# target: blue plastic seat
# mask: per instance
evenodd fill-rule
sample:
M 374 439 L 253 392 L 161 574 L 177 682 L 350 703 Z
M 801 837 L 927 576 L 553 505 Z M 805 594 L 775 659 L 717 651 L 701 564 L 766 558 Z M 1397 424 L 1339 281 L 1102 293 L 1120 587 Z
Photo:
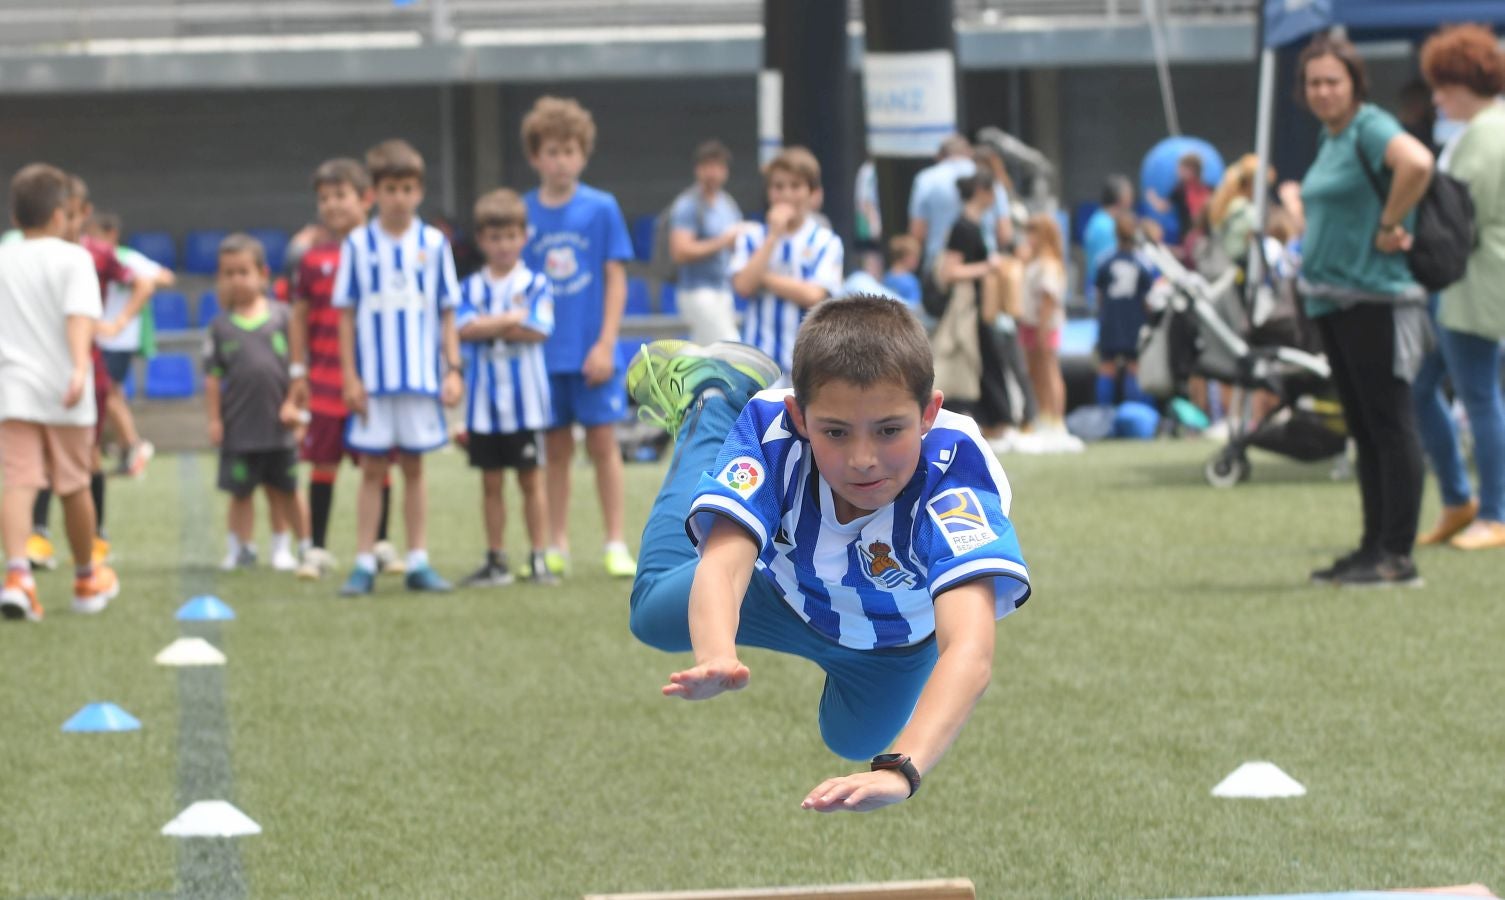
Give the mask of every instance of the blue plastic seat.
M 158 332 L 187 330 L 190 326 L 187 298 L 181 293 L 173 291 L 163 291 L 156 294 L 151 301 L 155 328 Z
M 666 315 L 678 315 L 677 298 L 677 286 L 672 283 L 666 283 L 661 286 L 659 302 L 659 311 Z
M 145 382 L 145 396 L 154 399 L 178 399 L 192 397 L 196 391 L 193 358 L 183 354 L 163 354 L 148 360 Z
M 275 228 L 256 228 L 248 230 L 248 234 L 261 242 L 265 251 L 267 265 L 274 276 L 282 271 L 285 263 L 290 237 L 286 230 Z
M 133 233 L 126 242 L 128 246 L 169 270 L 176 268 L 177 260 L 176 244 L 171 235 L 165 232 L 151 231 Z
M 650 261 L 652 257 L 657 216 L 650 214 L 639 216 L 632 220 L 630 235 L 635 257 L 639 261 Z
M 226 234 L 224 230 L 196 230 L 188 233 L 185 239 L 184 254 L 184 268 L 189 273 L 199 275 L 213 275 L 217 272 L 219 247 Z
M 197 321 L 199 327 L 207 327 L 220 312 L 220 306 L 217 299 L 217 294 L 211 290 L 206 290 L 201 294 L 198 302 Z
M 648 284 L 643 278 L 629 277 L 627 281 L 627 290 L 625 316 L 637 316 L 648 315 L 652 313 L 651 302 L 651 295 Z

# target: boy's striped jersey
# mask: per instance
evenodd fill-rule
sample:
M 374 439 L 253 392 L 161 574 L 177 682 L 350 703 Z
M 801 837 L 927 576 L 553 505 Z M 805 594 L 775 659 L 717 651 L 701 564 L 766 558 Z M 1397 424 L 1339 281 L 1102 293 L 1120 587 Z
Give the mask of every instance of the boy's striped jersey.
M 376 219 L 351 233 L 343 243 L 332 298 L 334 307 L 354 309 L 357 371 L 370 396 L 412 394 L 438 396 L 442 380 L 440 344 L 441 312 L 457 308 L 459 291 L 449 242 L 442 232 L 416 218 L 401 239 L 385 235 Z
M 826 289 L 828 296 L 836 296 L 840 291 L 844 276 L 843 244 L 839 237 L 808 215 L 797 232 L 780 240 L 770 253 L 766 273 L 816 284 Z M 786 374 L 792 369 L 792 353 L 796 334 L 809 310 L 770 292 L 749 298 L 743 324 L 742 341 L 758 348 L 776 360 Z M 767 239 L 766 226 L 748 222 L 745 232 L 736 241 L 728 272 L 733 276 L 740 272 Z
M 499 338 L 465 342 L 467 395 L 465 418 L 468 432 L 494 434 L 546 429 L 552 424 L 551 398 L 542 342 L 510 342 Z M 502 279 L 490 279 L 485 268 L 471 275 L 461 286 L 461 302 L 456 321 L 457 329 L 482 316 L 494 316 L 520 309 L 527 310 L 523 326 L 547 336 L 553 333 L 554 323 L 553 299 L 548 278 L 519 263 Z
M 966 582 L 991 575 L 999 619 L 1016 609 L 1030 594 L 1028 573 L 1008 514 L 1012 495 L 1003 470 L 971 418 L 943 410 L 923 439 L 918 469 L 893 503 L 847 524 L 837 522 L 830 487 L 815 468 L 808 442 L 794 432 L 782 402 L 791 390 L 766 390 L 750 400 L 725 440 L 714 470 L 703 475 L 687 521 L 687 531 L 698 546 L 718 515 L 730 518 L 748 530 L 760 547 L 757 569 L 771 580 L 790 607 L 816 631 L 845 647 L 868 649 L 910 645 L 926 639 L 935 631 L 934 596 Z

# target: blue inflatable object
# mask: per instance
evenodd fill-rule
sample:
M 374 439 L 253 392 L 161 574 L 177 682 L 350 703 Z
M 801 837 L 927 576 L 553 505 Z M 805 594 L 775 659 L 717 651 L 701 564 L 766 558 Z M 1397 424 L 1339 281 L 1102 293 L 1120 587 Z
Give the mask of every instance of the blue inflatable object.
M 1119 405 L 1114 417 L 1113 432 L 1115 437 L 1127 439 L 1142 440 L 1154 439 L 1158 431 L 1160 416 L 1154 407 L 1138 401 L 1129 401 Z
M 1223 177 L 1225 163 L 1219 152 L 1207 141 L 1194 137 L 1180 136 L 1166 138 L 1155 145 L 1144 157 L 1140 172 L 1140 190 L 1142 195 L 1149 190 L 1154 190 L 1160 197 L 1168 199 L 1177 184 L 1177 166 L 1180 159 L 1188 153 L 1196 152 L 1203 161 L 1203 182 L 1214 189 Z M 1159 213 L 1149 209 L 1148 204 L 1141 204 L 1141 211 L 1153 218 L 1165 229 L 1167 242 L 1180 241 L 1179 228 L 1173 213 Z

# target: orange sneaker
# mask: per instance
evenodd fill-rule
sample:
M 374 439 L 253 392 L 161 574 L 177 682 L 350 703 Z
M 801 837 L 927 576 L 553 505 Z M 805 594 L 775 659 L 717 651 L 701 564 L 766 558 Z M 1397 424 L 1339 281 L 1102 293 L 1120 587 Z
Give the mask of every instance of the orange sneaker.
M 0 594 L 0 617 L 10 620 L 26 619 L 32 621 L 40 621 L 43 617 L 43 608 L 38 599 L 34 580 L 30 574 L 11 569 L 6 576 L 3 590 Z
M 1416 544 L 1426 546 L 1447 543 L 1471 524 L 1477 515 L 1479 507 L 1477 499 L 1471 499 L 1465 504 L 1443 507 L 1437 523 L 1432 530 L 1418 537 Z
M 108 565 L 95 565 L 91 577 L 84 579 L 76 578 L 74 584 L 74 598 L 72 606 L 74 613 L 93 614 L 103 611 L 111 600 L 118 595 L 120 587 L 116 573 Z
M 1474 521 L 1466 530 L 1453 537 L 1450 543 L 1453 547 L 1465 550 L 1475 550 L 1505 547 L 1505 523 L 1483 520 Z

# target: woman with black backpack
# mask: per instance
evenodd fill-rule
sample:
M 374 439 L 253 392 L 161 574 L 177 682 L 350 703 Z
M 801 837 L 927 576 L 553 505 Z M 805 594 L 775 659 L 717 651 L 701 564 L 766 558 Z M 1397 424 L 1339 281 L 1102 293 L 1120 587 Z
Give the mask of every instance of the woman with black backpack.
M 1505 409 L 1500 384 L 1501 339 L 1505 337 L 1505 106 L 1496 98 L 1505 87 L 1505 57 L 1492 31 L 1479 25 L 1467 25 L 1445 29 L 1425 42 L 1420 65 L 1440 112 L 1449 120 L 1466 125 L 1444 145 L 1438 168 L 1469 186 L 1476 234 L 1462 279 L 1441 291 L 1436 310 L 1438 347 L 1428 358 L 1416 383 L 1417 414 L 1423 442 L 1439 482 L 1444 508 L 1436 526 L 1417 541 L 1422 544 L 1450 543 L 1457 548 L 1471 550 L 1505 546 Z M 1445 376 L 1465 408 L 1473 436 L 1480 491 L 1475 499 L 1451 417 L 1439 389 Z
M 1317 156 L 1301 185 L 1307 226 L 1303 244 L 1303 271 L 1299 286 L 1306 312 L 1320 330 L 1349 432 L 1357 447 L 1357 470 L 1363 510 L 1363 530 L 1359 548 L 1311 574 L 1312 581 L 1349 586 L 1420 584 L 1420 577 L 1411 555 L 1416 536 L 1424 472 L 1410 388 L 1428 341 L 1426 293 L 1413 277 L 1404 252 L 1412 246 L 1412 212 L 1427 189 L 1433 166 L 1432 154 L 1389 114 L 1366 102 L 1368 83 L 1363 61 L 1349 40 L 1320 34 L 1300 54 L 1297 71 L 1298 97 L 1323 125 Z

